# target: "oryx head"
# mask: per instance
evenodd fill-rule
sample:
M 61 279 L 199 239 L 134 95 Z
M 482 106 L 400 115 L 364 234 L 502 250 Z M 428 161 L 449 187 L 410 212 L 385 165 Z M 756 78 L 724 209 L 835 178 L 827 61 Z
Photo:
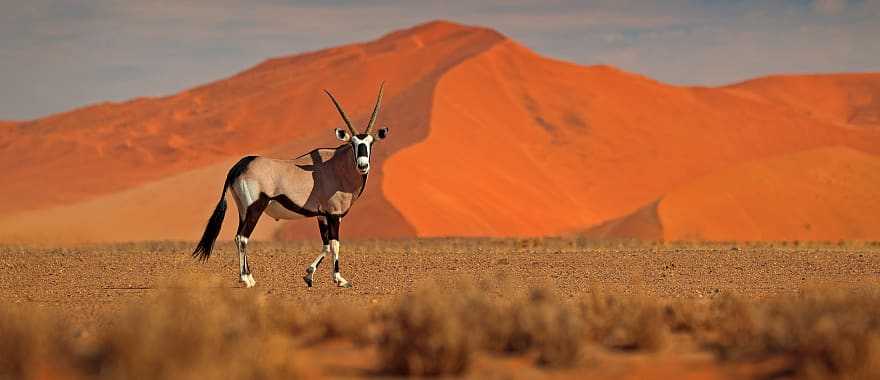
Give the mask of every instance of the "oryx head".
M 362 174 L 367 174 L 370 169 L 370 159 L 372 151 L 372 146 L 376 141 L 384 139 L 388 133 L 388 127 L 380 128 L 375 134 L 373 129 L 379 109 L 383 93 L 384 81 L 380 87 L 376 103 L 366 128 L 363 133 L 358 133 L 353 127 L 351 122 L 340 105 L 332 94 L 328 91 L 324 90 L 330 98 L 347 126 L 348 131 L 338 128 L 335 129 L 336 136 L 339 140 L 350 143 L 353 149 L 356 168 Z

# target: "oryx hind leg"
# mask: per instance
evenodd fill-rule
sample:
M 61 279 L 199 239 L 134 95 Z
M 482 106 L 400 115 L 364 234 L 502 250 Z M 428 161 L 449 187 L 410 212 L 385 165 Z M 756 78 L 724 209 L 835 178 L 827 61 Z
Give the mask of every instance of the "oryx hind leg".
M 330 252 L 330 243 L 329 228 L 327 220 L 324 216 L 318 216 L 318 225 L 322 240 L 322 251 L 306 269 L 306 274 L 303 278 L 306 284 L 310 289 L 313 285 L 313 276 L 316 271 L 325 258 L 326 254 Z
M 250 236 L 263 212 L 269 203 L 269 198 L 261 196 L 255 201 L 246 207 L 243 218 L 240 221 L 235 240 L 239 255 L 240 280 L 249 288 L 254 286 L 256 282 L 253 277 L 248 261 L 247 252 L 247 247 Z

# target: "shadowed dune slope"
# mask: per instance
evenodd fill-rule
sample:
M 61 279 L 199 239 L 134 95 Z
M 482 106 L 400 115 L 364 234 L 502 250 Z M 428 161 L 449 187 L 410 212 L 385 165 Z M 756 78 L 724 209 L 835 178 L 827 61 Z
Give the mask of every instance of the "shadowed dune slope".
M 677 221 L 683 226 L 700 225 L 700 237 L 723 236 L 729 222 L 687 213 L 688 203 L 672 203 L 675 192 L 742 164 L 777 157 L 810 160 L 797 153 L 835 146 L 824 155 L 880 154 L 880 74 L 769 77 L 718 88 L 672 86 L 606 66 L 580 66 L 539 56 L 493 30 L 438 21 L 395 32 L 372 41 L 268 60 L 237 75 L 169 96 L 94 105 L 32 121 L 0 123 L 0 165 L 9 179 L 0 188 L 0 241 L 47 240 L 61 242 L 172 239 L 197 239 L 218 198 L 228 167 L 244 154 L 291 158 L 317 147 L 337 146 L 331 130 L 343 124 L 321 89 L 332 90 L 361 129 L 368 118 L 380 80 L 388 83 L 378 125 L 391 127 L 390 137 L 377 147 L 367 190 L 342 225 L 345 237 L 462 236 L 539 236 L 581 231 L 616 221 L 639 210 L 660 220 L 621 224 L 637 238 L 669 238 Z M 315 221 L 275 222 L 266 217 L 256 231 L 257 238 L 317 239 Z M 819 239 L 878 237 L 852 228 L 831 229 Z M 834 212 L 859 221 L 860 205 L 843 201 Z M 222 238 L 229 238 L 238 218 L 231 204 Z M 789 238 L 789 231 L 769 229 L 760 239 Z M 864 181 L 839 189 L 843 197 L 855 196 Z M 707 202 L 722 194 L 709 185 L 700 187 Z M 663 210 L 679 210 L 677 215 L 666 225 Z M 767 218 L 786 215 L 781 207 Z M 646 206 L 663 198 L 656 208 Z
M 574 231 L 626 215 L 693 180 L 739 163 L 833 145 L 847 146 L 867 152 L 880 153 L 880 130 L 842 126 L 801 112 L 793 107 L 738 88 L 692 88 L 671 86 L 605 66 L 584 67 L 541 57 L 508 40 L 450 70 L 437 85 L 431 117 L 431 132 L 427 139 L 392 156 L 385 168 L 385 191 L 389 199 L 422 236 L 466 235 L 523 236 L 556 234 Z M 868 75 L 865 80 L 880 84 L 879 75 Z M 860 212 L 856 208 L 842 213 Z
M 606 240 L 633 239 L 652 241 L 661 241 L 664 239 L 662 226 L 658 215 L 657 208 L 659 201 L 655 201 L 626 216 L 608 221 L 582 232 L 577 233 L 578 236 L 589 239 Z

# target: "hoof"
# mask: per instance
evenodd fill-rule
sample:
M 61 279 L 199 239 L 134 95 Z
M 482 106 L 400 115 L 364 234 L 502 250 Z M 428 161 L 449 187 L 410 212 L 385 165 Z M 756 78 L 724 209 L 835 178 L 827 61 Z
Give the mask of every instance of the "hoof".
M 311 288 L 313 284 L 313 280 L 308 276 L 304 276 L 303 279 L 305 282 L 308 288 Z
M 244 283 L 246 288 L 251 288 L 255 286 L 256 282 L 251 274 L 246 274 L 248 275 L 242 275 L 240 278 L 240 282 Z
M 343 284 L 338 284 L 338 287 L 343 288 L 352 288 L 352 286 L 351 282 L 347 282 Z

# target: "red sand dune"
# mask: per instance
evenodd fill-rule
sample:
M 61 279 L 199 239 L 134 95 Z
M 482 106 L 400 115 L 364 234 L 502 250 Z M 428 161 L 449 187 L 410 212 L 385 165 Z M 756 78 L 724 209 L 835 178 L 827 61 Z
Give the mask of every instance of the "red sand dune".
M 392 157 L 386 166 L 386 195 L 421 235 L 539 235 L 558 234 L 607 221 L 630 213 L 689 181 L 738 163 L 830 145 L 841 145 L 880 154 L 880 130 L 841 126 L 813 118 L 755 93 L 743 94 L 740 89 L 674 87 L 604 66 L 584 67 L 539 57 L 509 40 L 457 66 L 442 78 L 435 93 L 430 134 L 425 142 L 409 147 Z M 880 75 L 865 75 L 863 81 L 880 84 Z M 433 152 L 443 152 L 443 159 L 430 159 Z M 700 196 L 710 198 L 717 195 L 709 192 Z
M 747 163 L 699 179 L 664 196 L 657 209 L 665 240 L 802 240 L 877 239 L 880 232 L 880 157 L 843 147 L 828 147 Z
M 769 77 L 720 88 L 677 87 L 605 66 L 580 66 L 539 56 L 495 31 L 444 22 L 433 22 L 387 35 L 375 41 L 269 60 L 235 76 L 166 97 L 96 105 L 32 121 L 0 125 L 0 164 L 12 179 L 0 187 L 0 241 L 48 240 L 57 242 L 162 239 L 196 239 L 215 202 L 229 164 L 247 153 L 289 158 L 317 146 L 336 145 L 331 130 L 342 123 L 320 89 L 331 88 L 359 125 L 366 119 L 381 79 L 389 83 L 379 123 L 391 127 L 391 136 L 378 149 L 365 197 L 356 205 L 343 227 L 345 236 L 372 237 L 465 235 L 470 236 L 536 236 L 580 231 L 624 217 L 689 185 L 742 164 L 780 156 L 809 161 L 796 153 L 831 146 L 849 147 L 825 151 L 826 160 L 856 152 L 873 160 L 880 151 L 880 74 Z M 817 203 L 809 219 L 848 214 L 851 226 L 812 233 L 819 239 L 880 238 L 876 231 L 856 232 L 865 220 L 854 215 L 876 205 L 877 199 L 865 198 L 873 205 L 840 204 L 850 208 L 831 210 Z M 265 219 L 256 232 L 259 238 L 315 238 L 314 221 L 276 222 Z M 706 239 L 727 222 L 695 215 L 685 223 L 698 223 Z M 720 195 L 709 185 L 692 202 L 710 202 Z M 763 239 L 790 238 L 788 232 L 771 229 L 757 237 Z M 675 223 L 663 224 L 662 237 L 679 238 L 672 229 Z M 799 161 L 771 169 L 783 170 L 813 162 Z M 857 183 L 871 184 L 870 180 L 853 171 Z M 784 208 L 762 216 L 784 218 Z M 777 207 L 753 198 L 756 207 Z M 860 184 L 840 191 L 858 191 Z M 689 209 L 685 202 L 674 209 Z
M 642 238 L 647 236 L 665 240 L 709 240 L 722 241 L 745 240 L 790 240 L 835 241 L 841 239 L 876 240 L 880 232 L 880 157 L 845 147 L 827 147 L 745 163 L 702 177 L 663 196 L 661 200 L 644 207 L 635 213 L 591 229 L 585 234 L 595 238 Z

